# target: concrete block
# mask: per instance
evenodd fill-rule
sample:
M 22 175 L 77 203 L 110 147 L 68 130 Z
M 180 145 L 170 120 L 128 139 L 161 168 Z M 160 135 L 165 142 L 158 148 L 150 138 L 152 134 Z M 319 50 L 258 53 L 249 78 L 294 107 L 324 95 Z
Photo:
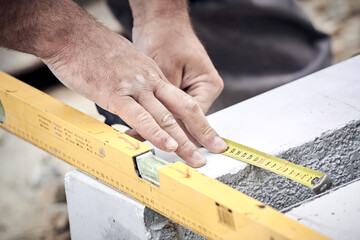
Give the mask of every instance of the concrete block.
M 360 83 L 359 79 L 360 71 L 360 55 L 339 64 L 220 111 L 209 116 L 208 120 L 218 132 L 222 136 L 265 152 L 282 157 L 288 160 L 329 174 L 333 180 L 335 188 L 360 176 L 360 93 Z M 213 154 L 202 148 L 202 151 L 208 159 L 207 165 L 197 170 L 207 175 L 217 179 L 279 210 L 286 208 L 314 196 L 311 190 L 303 186 L 269 172 L 248 165 L 222 155 Z M 90 239 L 99 239 L 102 235 L 96 234 L 109 228 L 112 219 L 120 219 L 122 215 L 121 210 L 125 213 L 133 211 L 139 213 L 137 203 L 124 197 L 119 193 L 88 177 L 81 173 L 77 172 L 68 175 L 66 179 L 67 196 L 69 203 L 70 222 L 73 239 L 80 239 L 78 233 L 91 231 Z M 169 239 L 200 239 L 202 238 L 177 225 L 146 208 L 142 208 L 138 228 L 147 233 L 142 233 L 142 239 Z M 174 154 L 166 153 L 156 149 L 157 155 L 169 161 L 176 161 L 181 160 Z M 80 216 L 96 223 L 88 226 L 79 221 Z M 119 229 L 114 232 L 113 237 L 120 236 L 128 231 Z M 82 191 L 69 191 L 72 185 L 78 184 Z M 92 204 L 107 205 L 106 209 L 102 208 L 96 209 L 92 208 Z M 86 200 L 80 201 L 79 192 L 86 196 Z M 123 226 L 131 225 L 124 221 L 117 223 Z M 132 209 L 119 209 L 119 205 L 123 205 Z M 92 214 L 88 215 L 91 207 Z

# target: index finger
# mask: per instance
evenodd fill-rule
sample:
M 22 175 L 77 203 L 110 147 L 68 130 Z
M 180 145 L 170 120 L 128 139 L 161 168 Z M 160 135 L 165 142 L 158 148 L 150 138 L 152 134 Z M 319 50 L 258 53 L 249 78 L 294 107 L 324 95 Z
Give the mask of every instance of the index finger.
M 184 92 L 173 86 L 169 84 L 160 84 L 155 92 L 156 97 L 173 113 L 177 115 L 183 122 L 191 135 L 201 144 L 206 148 L 215 153 L 224 152 L 228 146 L 209 124 L 205 116 L 196 100 L 192 97 Z

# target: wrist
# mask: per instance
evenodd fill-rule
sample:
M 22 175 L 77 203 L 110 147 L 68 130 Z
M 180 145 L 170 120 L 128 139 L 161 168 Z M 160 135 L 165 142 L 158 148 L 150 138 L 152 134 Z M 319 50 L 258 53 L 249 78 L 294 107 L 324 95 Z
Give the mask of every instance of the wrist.
M 189 20 L 187 1 L 185 0 L 145 0 L 147 1 L 139 0 L 129 0 L 132 11 L 134 22 L 134 27 L 142 26 L 149 23 L 163 23 L 171 19 L 183 24 L 190 24 L 190 18 Z

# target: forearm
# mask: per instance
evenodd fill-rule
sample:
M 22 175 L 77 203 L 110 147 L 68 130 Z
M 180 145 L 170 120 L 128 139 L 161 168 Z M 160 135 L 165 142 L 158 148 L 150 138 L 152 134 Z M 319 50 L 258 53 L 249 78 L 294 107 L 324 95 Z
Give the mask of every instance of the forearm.
M 69 0 L 36 0 L 32 1 L 28 0 L 20 0 L 6 1 L 4 0 L 0 2 L 0 33 L 0 46 L 1 46 L 28 53 L 33 54 L 41 58 L 49 57 L 55 54 L 63 48 L 76 42 L 80 32 L 97 22 L 75 3 Z
M 190 23 L 189 19 L 188 12 L 187 0 L 145 0 L 147 1 L 141 0 L 129 0 L 134 20 L 134 26 L 141 25 L 145 23 L 151 21 L 149 22 L 160 20 L 175 18 L 180 21 L 184 20 L 186 22 Z

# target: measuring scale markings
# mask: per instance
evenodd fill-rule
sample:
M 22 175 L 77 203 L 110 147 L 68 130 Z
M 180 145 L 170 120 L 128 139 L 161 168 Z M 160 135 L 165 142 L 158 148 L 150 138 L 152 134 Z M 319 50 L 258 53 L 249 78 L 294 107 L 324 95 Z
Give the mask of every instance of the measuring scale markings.
M 295 164 L 259 151 L 240 144 L 227 139 L 224 139 L 227 143 L 229 147 L 223 154 L 229 156 L 233 158 L 253 165 L 273 172 L 288 178 L 304 185 L 310 188 L 312 188 L 315 193 L 319 193 L 324 191 L 331 186 L 331 181 L 329 177 L 324 174 L 308 168 Z M 280 166 L 277 169 L 276 166 Z M 253 161 L 251 159 L 254 157 Z

